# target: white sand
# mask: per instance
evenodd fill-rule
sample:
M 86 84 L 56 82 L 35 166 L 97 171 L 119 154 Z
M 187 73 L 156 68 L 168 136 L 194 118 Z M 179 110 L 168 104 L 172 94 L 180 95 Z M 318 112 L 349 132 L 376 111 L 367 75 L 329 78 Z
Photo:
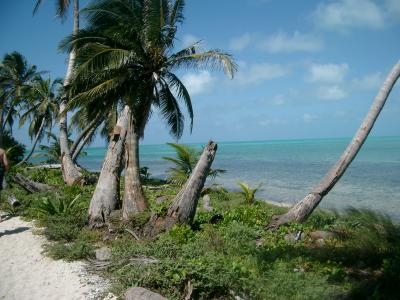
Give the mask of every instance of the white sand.
M 33 234 L 34 225 L 30 222 L 26 222 L 17 217 L 13 218 L 0 222 L 0 299 L 13 300 L 39 300 L 64 299 L 68 300 L 83 299 L 103 299 L 99 296 L 107 287 L 106 281 L 97 276 L 88 273 L 83 262 L 74 262 L 70 263 L 60 260 L 54 260 L 45 256 L 41 253 L 43 250 L 42 245 L 48 242 L 43 236 Z M 107 299 L 112 299 L 112 295 L 108 295 Z M 0 215 L 5 215 L 1 211 Z

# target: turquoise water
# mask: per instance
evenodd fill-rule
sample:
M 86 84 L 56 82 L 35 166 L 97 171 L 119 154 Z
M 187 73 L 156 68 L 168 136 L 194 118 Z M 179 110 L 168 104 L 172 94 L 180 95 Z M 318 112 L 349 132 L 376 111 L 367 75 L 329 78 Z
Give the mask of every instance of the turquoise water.
M 237 181 L 245 181 L 254 186 L 261 184 L 257 197 L 280 202 L 293 203 L 303 198 L 336 161 L 351 138 L 339 138 L 337 139 L 322 139 L 240 142 L 228 142 L 220 143 L 213 167 L 228 170 L 214 181 L 232 190 L 237 190 Z M 400 137 L 384 137 L 382 138 L 369 138 L 358 155 L 342 178 L 328 195 L 324 199 L 320 205 L 329 208 L 342 209 L 348 206 L 378 210 L 388 214 L 395 218 L 400 220 Z M 173 156 L 174 152 L 168 145 L 142 145 L 140 149 L 141 166 L 148 166 L 153 177 L 166 178 L 165 172 L 172 164 L 163 160 L 162 156 Z M 91 170 L 100 170 L 106 148 L 89 148 L 87 156 L 82 158 L 80 162 L 83 166 Z M 203 144 L 191 144 L 200 149 Z

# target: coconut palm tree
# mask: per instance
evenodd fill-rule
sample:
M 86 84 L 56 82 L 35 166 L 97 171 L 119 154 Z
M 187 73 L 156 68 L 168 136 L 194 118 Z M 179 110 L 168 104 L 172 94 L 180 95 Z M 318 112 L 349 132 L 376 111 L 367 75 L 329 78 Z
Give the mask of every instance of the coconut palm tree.
M 67 119 L 66 107 L 68 102 L 67 94 L 65 94 L 61 101 L 60 106 L 59 128 L 61 155 L 62 172 L 64 181 L 68 184 L 72 184 L 80 182 L 83 180 L 83 176 L 76 165 L 74 163 L 71 156 L 68 140 Z M 64 87 L 66 88 L 71 84 L 72 76 L 72 70 L 75 63 L 76 54 L 75 49 L 71 49 L 69 56 L 68 66 L 64 82 Z M 69 8 L 72 2 L 71 0 L 63 0 L 59 1 L 56 1 L 56 12 L 58 17 L 65 19 Z M 73 34 L 77 33 L 79 29 L 79 0 L 73 0 Z M 35 14 L 43 1 L 41 0 L 37 0 L 32 14 Z
M 77 49 L 75 80 L 71 90 L 75 95 L 72 100 L 70 109 L 88 102 L 96 102 L 100 97 L 111 103 L 120 100 L 131 110 L 125 152 L 126 166 L 123 214 L 125 218 L 147 208 L 139 178 L 138 142 L 143 137 L 145 128 L 153 109 L 157 109 L 166 121 L 172 135 L 178 139 L 183 133 L 184 117 L 178 101 L 182 101 L 187 108 L 192 128 L 193 120 L 193 110 L 190 96 L 186 88 L 174 72 L 180 68 L 196 68 L 200 67 L 221 68 L 231 77 L 237 68 L 230 55 L 217 50 L 198 52 L 198 43 L 174 53 L 174 44 L 177 27 L 183 20 L 184 0 L 162 0 L 138 1 L 118 0 L 94 1 L 83 11 L 87 16 L 88 26 L 77 34 L 66 38 L 60 46 L 67 50 Z
M 307 219 L 322 200 L 336 184 L 354 159 L 366 140 L 376 121 L 393 87 L 400 76 L 400 60 L 394 66 L 383 83 L 370 109 L 353 138 L 339 159 L 320 182 L 309 194 L 295 205 L 285 214 L 278 216 L 274 216 L 271 221 L 266 227 L 270 229 L 274 229 L 282 225 L 292 221 L 299 222 L 305 222 Z
M 2 135 L 8 124 L 8 126 L 11 133 L 14 118 L 17 113 L 16 107 L 20 104 L 23 99 L 25 94 L 29 89 L 31 81 L 39 74 L 35 65 L 30 65 L 22 54 L 15 51 L 5 55 L 0 65 L 0 110 L 0 137 L 4 136 Z
M 32 83 L 30 91 L 23 108 L 25 111 L 20 118 L 19 126 L 23 126 L 30 119 L 30 123 L 28 131 L 29 135 L 33 140 L 33 144 L 31 150 L 19 164 L 27 162 L 32 155 L 38 142 L 43 138 L 45 130 L 51 130 L 53 126 L 53 122 L 58 114 L 59 98 L 60 90 L 62 94 L 62 79 L 57 79 L 53 81 L 49 78 L 45 79 L 38 75 Z

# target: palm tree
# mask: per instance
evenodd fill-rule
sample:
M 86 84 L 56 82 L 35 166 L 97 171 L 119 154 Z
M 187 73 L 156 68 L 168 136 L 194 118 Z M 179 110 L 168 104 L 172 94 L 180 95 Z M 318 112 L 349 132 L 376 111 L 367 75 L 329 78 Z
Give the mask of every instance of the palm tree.
M 66 108 L 68 100 L 66 93 L 61 100 L 59 111 L 60 110 L 59 124 L 60 138 L 59 137 L 61 152 L 61 159 L 63 179 L 68 184 L 72 184 L 77 183 L 83 180 L 83 176 L 76 165 L 74 163 L 71 156 L 68 140 L 67 121 L 67 113 Z M 73 67 L 75 63 L 76 53 L 75 49 L 71 49 L 69 56 L 68 66 L 64 82 L 64 87 L 66 88 L 71 84 Z M 60 1 L 56 1 L 56 8 L 57 16 L 65 20 L 70 4 L 71 5 L 72 0 L 62 0 Z M 73 0 L 73 34 L 77 33 L 79 29 L 79 0 Z M 43 1 L 41 0 L 37 0 L 33 12 L 35 14 Z
M 42 139 L 46 129 L 51 130 L 53 125 L 53 121 L 56 117 L 58 113 L 59 97 L 59 91 L 62 91 L 62 79 L 57 79 L 53 81 L 49 78 L 46 80 L 39 75 L 34 81 L 31 87 L 30 95 L 27 98 L 25 105 L 25 111 L 20 120 L 20 127 L 24 125 L 28 119 L 31 121 L 28 131 L 29 135 L 34 141 L 31 150 L 19 164 L 27 162 L 32 155 L 38 142 Z
M 0 139 L 2 138 L 4 130 L 5 130 L 7 125 L 9 126 L 9 131 L 12 132 L 13 118 L 17 112 L 16 107 L 20 104 L 29 88 L 30 82 L 39 74 L 35 65 L 30 65 L 22 54 L 15 51 L 5 55 L 0 65 L 0 122 Z
M 139 139 L 143 137 L 145 127 L 154 108 L 159 110 L 166 121 L 172 135 L 178 139 L 183 133 L 184 119 L 178 100 L 185 104 L 193 126 L 193 111 L 190 96 L 186 88 L 173 72 L 179 68 L 196 68 L 200 67 L 223 68 L 231 77 L 237 68 L 230 55 L 214 50 L 198 53 L 198 43 L 173 54 L 173 48 L 178 24 L 183 21 L 184 0 L 163 0 L 139 1 L 115 0 L 93 2 L 84 11 L 88 20 L 88 27 L 69 37 L 60 46 L 67 50 L 77 49 L 75 80 L 71 90 L 75 95 L 71 102 L 70 109 L 88 102 L 96 102 L 100 97 L 111 103 L 120 100 L 131 109 L 131 116 L 129 121 L 125 153 L 126 165 L 123 211 L 124 219 L 147 208 L 140 181 L 138 151 Z
M 175 166 L 168 169 L 169 176 L 168 180 L 172 183 L 181 186 L 184 184 L 192 173 L 200 157 L 201 153 L 194 148 L 189 146 L 180 144 L 172 143 L 166 143 L 170 146 L 173 147 L 176 152 L 176 157 L 163 157 L 163 159 L 172 162 Z M 217 169 L 210 169 L 208 176 L 214 178 L 220 174 L 225 173 L 227 170 Z
M 282 225 L 292 221 L 301 222 L 305 222 L 310 215 L 322 200 L 329 192 L 339 180 L 345 172 L 348 167 L 354 159 L 366 140 L 376 121 L 393 87 L 400 76 L 400 60 L 394 66 L 381 87 L 370 109 L 355 135 L 339 159 L 320 182 L 309 194 L 295 205 L 285 214 L 278 216 L 274 216 L 271 221 L 267 226 L 267 228 L 274 229 Z

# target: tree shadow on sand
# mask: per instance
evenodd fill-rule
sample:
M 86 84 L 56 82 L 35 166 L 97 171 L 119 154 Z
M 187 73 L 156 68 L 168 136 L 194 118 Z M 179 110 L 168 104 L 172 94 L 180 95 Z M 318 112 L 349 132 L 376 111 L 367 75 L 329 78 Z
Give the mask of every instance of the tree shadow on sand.
M 7 235 L 17 234 L 28 230 L 31 228 L 29 227 L 20 227 L 10 230 L 5 230 L 4 232 L 0 232 L 0 237 Z

